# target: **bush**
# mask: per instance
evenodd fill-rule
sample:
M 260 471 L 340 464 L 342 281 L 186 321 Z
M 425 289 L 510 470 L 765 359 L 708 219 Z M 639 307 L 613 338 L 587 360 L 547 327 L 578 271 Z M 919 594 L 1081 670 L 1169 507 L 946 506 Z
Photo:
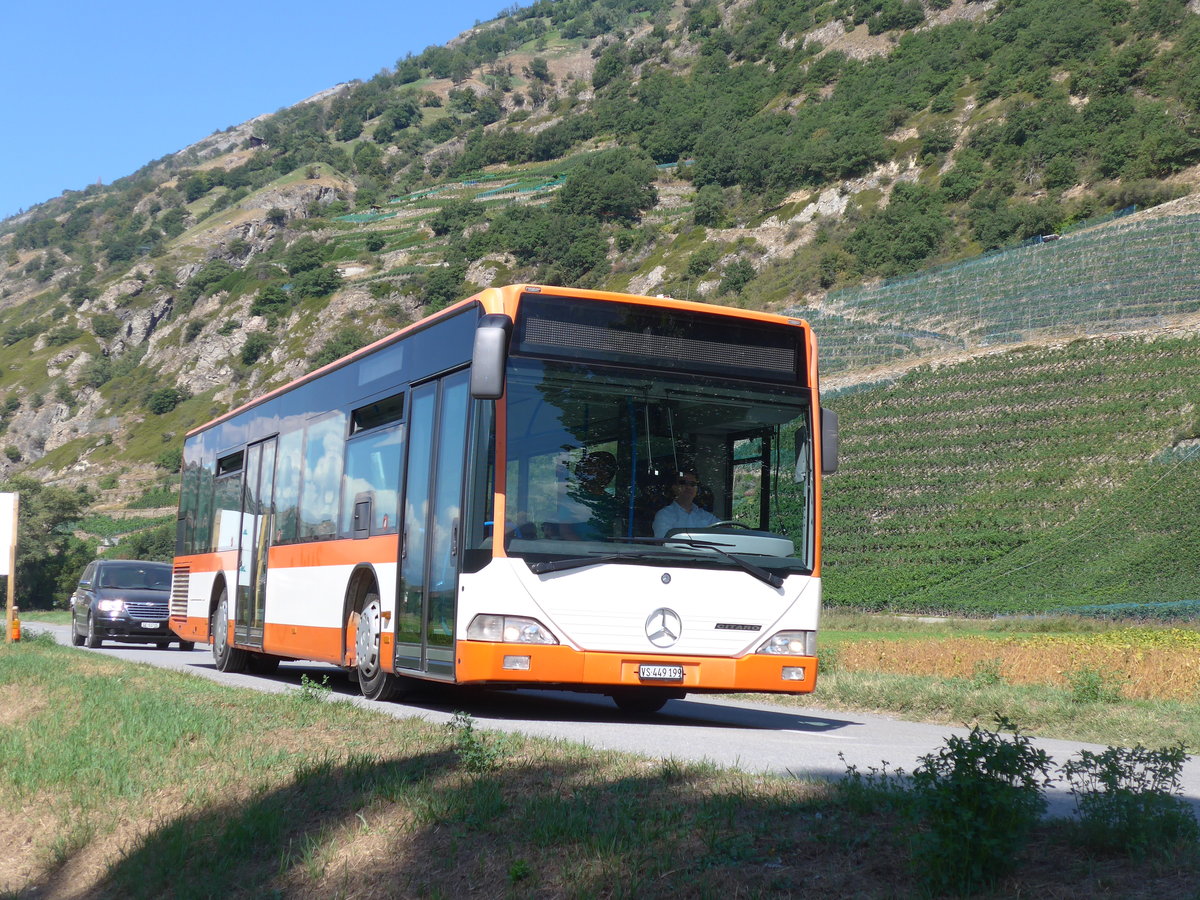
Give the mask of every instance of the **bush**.
M 364 346 L 370 341 L 370 335 L 362 329 L 354 326 L 349 326 L 340 329 L 312 358 L 313 363 L 319 367 L 335 361 Z
M 248 366 L 256 362 L 271 349 L 273 342 L 264 332 L 253 332 L 247 338 L 241 352 L 241 361 Z
M 92 317 L 91 323 L 92 331 L 98 338 L 107 339 L 116 335 L 121 329 L 123 322 L 116 316 L 111 314 L 103 313 Z
M 1189 754 L 1181 743 L 1161 750 L 1150 750 L 1139 745 L 1133 748 L 1111 747 L 1098 754 L 1085 750 L 1062 766 L 1062 772 L 1070 784 L 1080 818 L 1080 836 L 1087 846 L 1106 851 L 1118 851 L 1138 858 L 1152 852 L 1168 853 L 1182 841 L 1195 842 L 1200 836 L 1200 828 L 1189 805 L 1176 795 L 1181 789 L 1181 769 Z
M 173 449 L 164 450 L 155 461 L 155 465 L 169 472 L 175 473 L 180 471 L 182 467 L 182 452 L 180 448 L 171 448 Z
M 999 733 L 1010 724 L 999 716 L 996 732 L 975 726 L 966 737 L 951 736 L 941 750 L 922 757 L 912 776 L 914 809 L 921 825 L 913 838 L 913 862 L 926 888 L 936 892 L 965 892 L 985 887 L 1014 867 L 1016 854 L 1045 809 L 1046 802 L 1040 790 L 1050 782 L 1051 758 L 1015 729 L 1010 740 Z
M 279 314 L 287 309 L 290 304 L 290 298 L 287 292 L 277 285 L 268 285 L 260 290 L 253 301 L 250 308 L 250 314 L 254 316 Z
M 1080 669 L 1066 673 L 1072 701 L 1076 703 L 1110 703 L 1117 702 L 1122 698 L 1121 685 L 1110 673 L 1083 665 Z
M 152 414 L 161 415 L 170 412 L 181 403 L 190 397 L 190 393 L 183 389 L 173 386 L 154 390 L 148 395 L 146 401 L 146 407 Z

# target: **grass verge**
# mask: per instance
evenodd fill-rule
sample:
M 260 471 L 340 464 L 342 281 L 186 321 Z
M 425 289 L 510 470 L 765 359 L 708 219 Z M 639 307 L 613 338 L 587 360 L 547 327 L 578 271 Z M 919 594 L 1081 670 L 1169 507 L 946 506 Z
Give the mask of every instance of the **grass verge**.
M 823 896 L 889 897 L 919 895 L 901 811 L 886 803 L 866 803 L 835 785 L 753 776 L 675 760 L 651 760 L 567 744 L 477 731 L 465 716 L 448 726 L 396 719 L 335 701 L 312 683 L 282 696 L 224 687 L 199 678 L 63 647 L 38 636 L 0 649 L 0 752 L 9 776 L 0 785 L 0 836 L 22 836 L 0 863 L 3 896 L 176 897 L 244 896 L 399 897 L 413 896 L 698 897 L 814 892 Z M 1082 850 L 1064 823 L 1038 824 L 1013 873 L 994 885 L 992 896 L 1185 896 L 1200 873 L 1194 852 L 1140 860 Z

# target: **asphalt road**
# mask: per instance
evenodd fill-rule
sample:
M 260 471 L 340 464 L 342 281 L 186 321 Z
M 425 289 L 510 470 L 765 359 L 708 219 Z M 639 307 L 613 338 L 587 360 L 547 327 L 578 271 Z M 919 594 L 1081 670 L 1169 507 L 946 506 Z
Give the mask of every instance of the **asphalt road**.
M 312 663 L 283 663 L 273 676 L 219 673 L 205 644 L 190 652 L 147 645 L 106 643 L 94 652 L 186 672 L 226 684 L 279 693 L 299 689 L 303 674 L 321 683 L 326 675 L 334 698 L 401 718 L 417 717 L 433 723 L 448 722 L 457 711 L 470 714 L 478 727 L 558 739 L 655 758 L 707 762 L 752 773 L 768 773 L 807 778 L 843 777 L 849 764 L 865 773 L 883 766 L 911 771 L 922 755 L 938 750 L 951 734 L 966 735 L 968 729 L 911 722 L 873 714 L 824 710 L 816 706 L 795 707 L 706 696 L 669 701 L 659 714 L 643 717 L 621 713 L 607 697 L 551 691 L 484 691 L 435 686 L 397 702 L 368 701 L 340 668 Z M 1060 765 L 1080 749 L 1103 750 L 1100 746 L 1069 741 L 1040 739 L 1034 741 Z M 1193 756 L 1184 767 L 1184 794 L 1200 817 L 1200 760 Z M 1049 816 L 1072 816 L 1075 803 L 1063 787 L 1048 790 Z M 60 643 L 69 644 L 68 626 L 30 622 L 25 631 L 50 631 Z

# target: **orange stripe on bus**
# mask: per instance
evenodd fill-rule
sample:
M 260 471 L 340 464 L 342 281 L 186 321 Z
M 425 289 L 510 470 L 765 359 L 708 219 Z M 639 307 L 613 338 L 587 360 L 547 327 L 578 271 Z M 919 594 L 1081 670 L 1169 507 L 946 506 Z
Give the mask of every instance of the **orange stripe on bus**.
M 347 539 L 280 545 L 269 548 L 268 568 L 287 568 L 317 566 L 355 565 L 359 563 L 387 564 L 397 562 L 399 550 L 398 534 L 387 534 L 364 539 Z M 214 572 L 235 569 L 237 561 L 237 553 L 234 549 L 210 553 L 176 557 L 176 567 L 189 567 L 192 573 Z
M 268 568 L 286 568 L 318 566 L 354 565 L 360 563 L 384 564 L 397 562 L 399 550 L 399 535 L 391 534 L 356 540 L 348 539 L 281 545 L 270 548 L 268 558 Z
M 635 685 L 723 691 L 809 693 L 816 687 L 816 657 L 790 657 L 756 654 L 737 659 L 713 657 L 672 656 L 652 654 L 577 651 L 563 645 L 549 646 L 471 641 L 458 641 L 456 648 L 456 680 L 460 683 L 530 683 L 621 687 Z M 641 681 L 637 669 L 643 664 L 680 665 L 684 671 L 683 682 Z M 530 657 L 528 670 L 517 670 L 504 668 L 504 656 Z M 784 667 L 804 669 L 804 679 L 796 681 L 784 681 Z

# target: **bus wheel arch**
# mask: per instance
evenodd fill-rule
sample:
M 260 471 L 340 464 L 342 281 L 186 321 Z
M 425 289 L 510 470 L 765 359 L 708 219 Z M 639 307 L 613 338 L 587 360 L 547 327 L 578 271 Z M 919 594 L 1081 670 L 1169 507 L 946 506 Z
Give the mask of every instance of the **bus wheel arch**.
M 368 699 L 386 701 L 397 694 L 400 682 L 398 677 L 384 669 L 382 634 L 386 627 L 382 612 L 381 596 L 374 571 L 367 565 L 353 573 L 347 593 L 346 641 L 353 639 L 354 663 L 362 693 Z
M 227 586 L 224 579 L 220 578 L 214 586 L 214 597 L 210 605 L 209 629 L 213 656 L 216 668 L 223 672 L 242 672 L 246 667 L 248 652 L 232 645 L 229 639 L 229 606 Z

